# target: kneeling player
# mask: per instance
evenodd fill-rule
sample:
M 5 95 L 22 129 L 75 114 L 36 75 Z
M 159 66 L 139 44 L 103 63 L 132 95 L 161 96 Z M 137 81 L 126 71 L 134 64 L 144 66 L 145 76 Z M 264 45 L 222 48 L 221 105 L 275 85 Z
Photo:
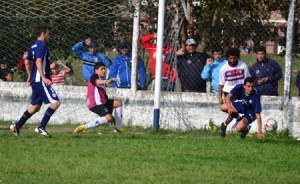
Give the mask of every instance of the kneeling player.
M 235 86 L 226 97 L 226 104 L 222 104 L 222 108 L 227 109 L 228 116 L 225 122 L 221 123 L 221 136 L 225 138 L 227 125 L 233 120 L 231 119 L 238 117 L 238 113 L 243 114 L 243 116 L 240 121 L 235 128 L 240 133 L 240 137 L 244 139 L 249 130 L 249 126 L 247 126 L 257 119 L 258 133 L 257 135 L 259 139 L 263 138 L 264 136 L 262 131 L 262 127 L 261 112 L 262 111 L 261 102 L 260 98 L 261 96 L 260 92 L 254 86 L 254 78 L 248 77 L 244 80 L 244 84 L 240 84 Z
M 87 107 L 93 112 L 100 116 L 93 121 L 83 125 L 78 126 L 73 132 L 76 133 L 82 132 L 86 129 L 96 127 L 109 122 L 115 122 L 115 130 L 118 132 L 123 132 L 126 130 L 122 126 L 122 103 L 120 100 L 112 99 L 108 99 L 106 92 L 106 85 L 113 82 L 112 80 L 105 80 L 106 73 L 106 69 L 104 64 L 100 63 L 96 63 L 94 67 L 94 74 L 90 78 L 88 82 L 88 87 L 86 99 L 87 101 Z M 115 117 L 112 116 L 112 112 L 115 107 Z

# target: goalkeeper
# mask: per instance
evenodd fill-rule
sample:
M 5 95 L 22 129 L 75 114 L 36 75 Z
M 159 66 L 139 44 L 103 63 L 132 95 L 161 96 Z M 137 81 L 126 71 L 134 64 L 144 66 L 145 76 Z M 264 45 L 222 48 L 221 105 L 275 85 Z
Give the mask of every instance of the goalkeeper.
M 122 126 L 122 101 L 115 99 L 108 99 L 106 92 L 106 85 L 115 81 L 111 80 L 105 80 L 106 72 L 106 68 L 104 64 L 100 63 L 96 63 L 94 67 L 94 73 L 88 81 L 88 86 L 86 99 L 87 101 L 87 107 L 93 112 L 100 116 L 96 119 L 83 125 L 78 126 L 74 131 L 74 133 L 84 132 L 86 129 L 96 127 L 105 124 L 109 122 L 114 122 L 115 126 L 115 131 L 119 132 L 123 132 L 126 130 Z M 115 116 L 111 115 L 114 108 L 115 110 Z

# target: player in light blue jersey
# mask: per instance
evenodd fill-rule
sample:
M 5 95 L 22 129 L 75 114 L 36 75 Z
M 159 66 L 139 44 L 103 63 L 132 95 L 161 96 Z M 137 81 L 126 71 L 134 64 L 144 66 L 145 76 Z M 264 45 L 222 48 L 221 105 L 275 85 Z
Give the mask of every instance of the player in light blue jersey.
M 27 86 L 31 86 L 32 90 L 31 106 L 27 109 L 17 123 L 10 126 L 11 131 L 16 135 L 19 135 L 19 131 L 20 129 L 30 117 L 40 110 L 40 108 L 43 103 L 47 104 L 51 104 L 46 111 L 43 118 L 39 125 L 35 128 L 35 132 L 40 134 L 44 136 L 50 136 L 45 128 L 49 120 L 54 113 L 60 106 L 60 101 L 56 93 L 52 87 L 51 88 L 52 82 L 50 76 L 50 55 L 49 50 L 46 44 L 50 36 L 50 32 L 49 28 L 45 26 L 37 27 L 37 39 L 28 51 L 28 55 L 25 61 L 25 65 L 26 69 L 28 75 Z M 32 70 L 29 69 L 29 62 L 33 62 Z

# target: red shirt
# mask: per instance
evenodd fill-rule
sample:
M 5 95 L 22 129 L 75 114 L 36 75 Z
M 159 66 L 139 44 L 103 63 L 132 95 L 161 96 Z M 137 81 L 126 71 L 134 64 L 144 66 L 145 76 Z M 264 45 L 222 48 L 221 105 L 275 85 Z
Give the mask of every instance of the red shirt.
M 62 71 L 60 71 L 57 75 L 51 74 L 51 79 L 54 84 L 66 85 L 65 84 L 65 77 L 67 74 L 68 73 L 64 70 Z
M 155 78 L 156 62 L 156 44 L 151 43 L 151 42 L 154 38 L 154 36 L 153 34 L 149 34 L 142 37 L 140 41 L 142 45 L 146 50 L 149 54 L 150 66 L 150 70 L 152 78 Z M 165 47 L 167 48 L 163 48 L 163 52 L 162 53 L 163 57 L 162 66 L 162 76 L 170 78 L 171 82 L 174 82 L 176 78 L 176 72 L 174 72 L 173 66 L 166 63 L 164 59 L 167 52 L 169 52 L 173 51 L 173 48 L 170 46 Z

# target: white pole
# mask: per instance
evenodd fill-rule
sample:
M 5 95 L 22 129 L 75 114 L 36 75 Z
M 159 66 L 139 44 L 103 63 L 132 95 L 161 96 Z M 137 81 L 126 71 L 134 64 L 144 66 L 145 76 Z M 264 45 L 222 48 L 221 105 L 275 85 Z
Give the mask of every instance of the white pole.
M 291 79 L 292 63 L 291 65 L 292 56 L 293 38 L 294 22 L 295 0 L 292 0 L 290 4 L 289 11 L 288 19 L 287 23 L 288 23 L 287 27 L 286 46 L 285 65 L 285 72 L 284 85 L 283 104 L 283 127 L 286 128 L 287 128 L 287 124 L 291 121 L 290 120 L 291 115 L 289 115 L 289 105 L 290 95 L 291 83 Z
M 164 24 L 165 4 L 165 0 L 159 0 L 158 22 L 157 40 L 156 57 L 156 72 L 155 79 L 154 108 L 153 128 L 154 132 L 155 131 L 159 129 L 159 125 L 160 105 L 160 101 L 161 83 L 162 63 L 163 40 Z
M 137 74 L 138 66 L 137 68 L 138 58 L 138 50 L 139 34 L 139 30 L 140 12 L 140 2 L 139 0 L 135 0 L 135 8 L 133 20 L 133 26 L 132 45 L 132 67 L 131 72 L 132 70 L 131 77 L 131 90 L 134 92 L 138 91 L 137 90 Z

